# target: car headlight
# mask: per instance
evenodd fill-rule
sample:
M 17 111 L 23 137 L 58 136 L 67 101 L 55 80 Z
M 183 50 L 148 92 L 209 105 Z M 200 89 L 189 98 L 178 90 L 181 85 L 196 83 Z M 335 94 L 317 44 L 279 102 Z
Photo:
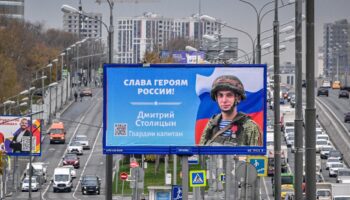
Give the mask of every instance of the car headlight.
M 84 185 L 83 189 L 87 189 L 86 185 L 85 187 Z
M 67 164 L 67 161 L 63 161 L 63 164 Z
M 75 161 L 74 164 L 78 164 L 78 161 Z

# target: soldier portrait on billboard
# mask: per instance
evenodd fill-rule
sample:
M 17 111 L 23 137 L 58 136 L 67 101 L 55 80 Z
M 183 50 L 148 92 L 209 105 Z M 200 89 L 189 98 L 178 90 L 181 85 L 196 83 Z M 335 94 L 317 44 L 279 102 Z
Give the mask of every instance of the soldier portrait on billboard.
M 238 77 L 231 75 L 223 75 L 218 77 L 214 80 L 210 94 L 211 99 L 215 101 L 220 109 L 221 112 L 211 117 L 208 122 L 201 136 L 199 144 L 207 146 L 262 146 L 262 134 L 260 128 L 257 123 L 244 113 L 236 111 L 238 104 L 246 99 L 246 95 L 243 84 Z

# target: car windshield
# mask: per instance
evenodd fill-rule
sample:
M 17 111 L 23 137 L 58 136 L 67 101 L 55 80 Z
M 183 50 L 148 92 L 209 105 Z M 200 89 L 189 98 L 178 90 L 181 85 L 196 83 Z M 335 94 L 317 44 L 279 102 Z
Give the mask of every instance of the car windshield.
M 87 137 L 85 136 L 79 136 L 75 137 L 75 140 L 78 141 L 86 141 L 87 139 Z
M 328 141 L 324 140 L 317 140 L 316 143 L 318 145 L 324 145 L 328 144 Z
M 55 181 L 68 181 L 69 179 L 69 175 L 65 175 L 59 174 L 61 175 L 55 175 Z
M 66 154 L 65 159 L 77 159 L 77 155 L 75 154 Z
M 332 147 L 325 146 L 320 149 L 323 151 L 329 151 L 333 149 Z
M 350 197 L 334 197 L 334 199 L 332 200 L 350 200 Z
M 27 178 L 23 180 L 23 183 L 29 183 L 29 178 Z M 36 183 L 36 179 L 34 178 L 32 178 L 32 183 Z
M 58 134 L 64 132 L 60 129 L 51 129 L 50 132 L 52 134 Z
M 343 164 L 339 163 L 334 163 L 336 164 L 332 164 L 331 167 L 334 168 L 339 168 L 343 167 Z
M 284 130 L 286 131 L 284 132 L 289 133 L 294 133 L 294 128 L 289 128 Z
M 87 180 L 83 180 L 83 183 L 81 184 L 88 185 L 97 185 L 97 180 L 95 179 L 96 180 L 88 179 Z
M 329 155 L 331 156 L 329 157 L 340 157 L 341 155 L 342 154 L 338 151 L 330 151 Z
M 293 184 L 293 178 L 290 176 L 282 176 L 281 179 L 281 184 Z
M 328 197 L 331 195 L 330 191 L 326 190 L 320 190 L 318 191 L 317 192 L 317 196 Z
M 339 159 L 337 158 L 330 158 L 332 159 L 328 159 L 327 162 L 339 162 Z
M 69 145 L 72 146 L 80 146 L 82 145 L 78 142 L 73 142 Z

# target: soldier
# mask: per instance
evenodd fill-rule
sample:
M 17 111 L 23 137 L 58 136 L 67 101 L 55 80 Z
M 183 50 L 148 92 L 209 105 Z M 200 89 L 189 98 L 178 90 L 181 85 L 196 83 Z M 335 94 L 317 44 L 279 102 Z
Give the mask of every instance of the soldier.
M 218 114 L 211 117 L 206 126 L 201 137 L 200 142 L 201 145 L 216 146 L 261 146 L 261 132 L 259 126 L 247 115 L 241 112 L 237 112 L 237 106 L 242 100 L 246 99 L 246 96 L 243 84 L 236 76 L 230 75 L 224 75 L 215 79 L 212 86 L 211 94 L 211 98 L 218 103 L 221 113 Z

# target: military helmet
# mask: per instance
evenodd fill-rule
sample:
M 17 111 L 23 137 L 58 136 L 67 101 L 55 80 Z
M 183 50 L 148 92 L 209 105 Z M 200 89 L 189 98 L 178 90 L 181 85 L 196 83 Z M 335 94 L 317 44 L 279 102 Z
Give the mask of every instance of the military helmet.
M 244 100 L 246 97 L 244 87 L 240 79 L 235 76 L 231 75 L 222 75 L 224 76 L 220 76 L 214 80 L 212 87 L 211 93 L 211 97 L 215 102 L 216 98 L 216 95 L 217 91 L 222 90 L 230 90 L 237 94 L 241 96 L 241 100 Z

